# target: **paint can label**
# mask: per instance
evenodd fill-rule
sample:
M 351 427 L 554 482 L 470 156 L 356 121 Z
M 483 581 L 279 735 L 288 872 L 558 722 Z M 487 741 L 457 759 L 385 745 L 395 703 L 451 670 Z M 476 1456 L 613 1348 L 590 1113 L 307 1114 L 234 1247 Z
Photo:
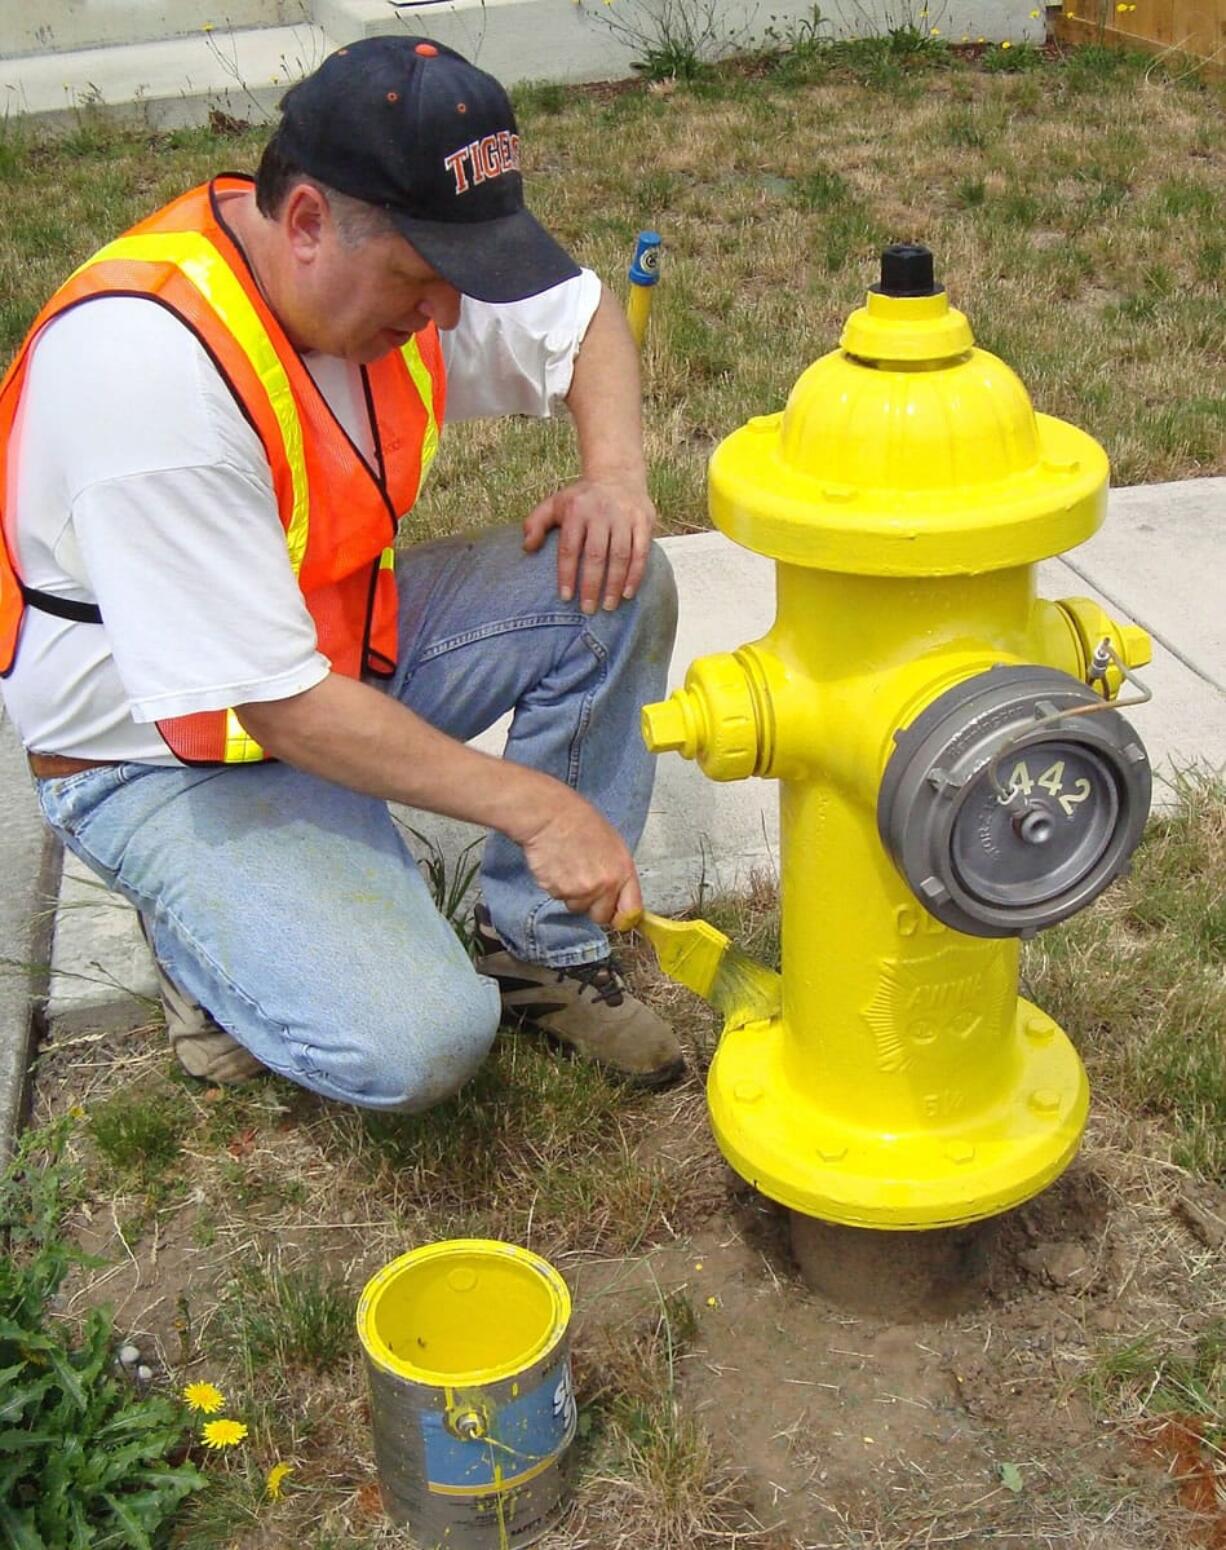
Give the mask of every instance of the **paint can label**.
M 529 1391 L 504 1399 L 506 1385 L 500 1384 L 496 1390 L 453 1391 L 446 1413 L 428 1411 L 421 1414 L 427 1488 L 434 1495 L 448 1497 L 476 1497 L 518 1490 L 554 1466 L 573 1440 L 578 1422 L 568 1355 L 552 1366 Z M 448 1418 L 465 1413 L 480 1416 L 483 1436 L 457 1436 Z

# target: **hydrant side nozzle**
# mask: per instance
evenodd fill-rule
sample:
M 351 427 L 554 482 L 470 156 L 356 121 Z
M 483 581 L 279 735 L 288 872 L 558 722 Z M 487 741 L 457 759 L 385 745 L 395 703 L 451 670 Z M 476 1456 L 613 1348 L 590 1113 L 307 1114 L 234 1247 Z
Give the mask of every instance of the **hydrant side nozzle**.
M 743 663 L 733 653 L 717 653 L 694 660 L 687 673 L 685 687 L 674 692 L 669 699 L 644 706 L 641 717 L 642 735 L 650 752 L 678 751 L 685 758 L 696 759 L 707 776 L 718 781 L 742 780 L 756 772 L 761 752 L 760 718 L 752 683 Z
M 1129 669 L 1146 665 L 1152 659 L 1152 644 L 1146 631 L 1139 626 L 1119 622 L 1091 598 L 1071 597 L 1059 600 L 1057 606 L 1071 622 L 1078 641 L 1082 662 L 1082 675 L 1086 682 L 1103 685 L 1107 698 L 1113 699 L 1122 687 L 1123 676 L 1118 667 L 1111 662 L 1109 647 Z M 1098 658 L 1105 655 L 1106 667 Z
M 697 751 L 691 719 L 686 715 L 687 707 L 682 701 L 687 691 L 679 690 L 665 700 L 644 705 L 641 712 L 641 727 L 644 743 L 651 753 L 676 752 L 692 759 Z
M 1120 627 L 1121 657 L 1129 668 L 1144 667 L 1152 661 L 1152 640 L 1148 633 L 1138 625 L 1124 625 Z

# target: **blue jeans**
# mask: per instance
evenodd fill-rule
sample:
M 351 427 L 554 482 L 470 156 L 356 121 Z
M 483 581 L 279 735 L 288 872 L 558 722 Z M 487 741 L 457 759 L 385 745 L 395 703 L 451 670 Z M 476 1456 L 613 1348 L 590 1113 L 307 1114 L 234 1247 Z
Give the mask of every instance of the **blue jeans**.
M 68 848 L 147 917 L 158 959 L 169 976 L 267 1067 L 326 1097 L 384 1110 L 418 1110 L 451 1095 L 480 1065 L 498 1029 L 499 997 L 495 983 L 476 974 L 452 929 L 440 915 L 384 803 L 281 764 L 176 769 L 129 763 L 38 782 L 43 814 Z M 638 708 L 663 693 L 675 626 L 675 591 L 665 554 L 655 547 L 637 598 L 589 618 L 557 596 L 555 534 L 536 555 L 524 555 L 518 527 L 414 547 L 400 556 L 401 636 L 398 670 L 386 690 L 435 726 L 466 741 L 513 711 L 505 757 L 551 774 L 587 797 L 634 848 L 645 821 L 654 768 L 638 733 Z M 546 895 L 533 880 L 518 846 L 494 834 L 485 847 L 480 883 L 495 927 L 517 956 L 559 967 L 598 960 L 609 951 L 602 928 Z

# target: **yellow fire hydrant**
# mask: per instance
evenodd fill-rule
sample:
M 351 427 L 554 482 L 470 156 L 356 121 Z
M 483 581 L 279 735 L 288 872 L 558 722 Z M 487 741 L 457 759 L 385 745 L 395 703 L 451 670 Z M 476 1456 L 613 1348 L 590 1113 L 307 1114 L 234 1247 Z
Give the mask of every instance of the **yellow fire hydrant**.
M 974 347 L 970 324 L 934 282 L 929 250 L 900 244 L 883 254 L 882 279 L 847 323 L 838 348 L 801 375 L 783 413 L 754 419 L 719 445 L 710 463 L 710 511 L 718 529 L 777 564 L 777 621 L 762 640 L 693 662 L 683 688 L 642 712 L 648 748 L 682 752 L 715 780 L 778 779 L 781 805 L 782 1015 L 726 1028 L 709 1074 L 708 1100 L 717 1143 L 734 1168 L 769 1197 L 810 1218 L 867 1229 L 929 1229 L 979 1221 L 1030 1198 L 1071 1161 L 1086 1121 L 1089 1091 L 1081 1061 L 1060 1027 L 1018 995 L 1019 940 L 1085 906 L 1125 867 L 1149 812 L 1150 770 L 1143 744 L 1109 701 L 1149 654 L 1148 637 L 1085 599 L 1037 599 L 1035 563 L 1082 543 L 1104 520 L 1109 465 L 1099 444 L 1073 426 L 1034 412 L 1020 379 L 998 358 Z

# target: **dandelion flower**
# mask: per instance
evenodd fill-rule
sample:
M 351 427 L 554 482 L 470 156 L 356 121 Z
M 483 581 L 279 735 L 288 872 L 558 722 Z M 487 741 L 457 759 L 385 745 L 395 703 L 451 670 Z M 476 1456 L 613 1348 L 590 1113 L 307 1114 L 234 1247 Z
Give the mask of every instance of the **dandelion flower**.
M 706 1299 L 707 1306 L 714 1308 L 719 1306 L 719 1298 L 713 1295 Z
M 265 1492 L 270 1501 L 279 1501 L 282 1497 L 282 1488 L 285 1480 L 293 1471 L 293 1467 L 283 1462 L 278 1462 L 268 1470 L 265 1483 Z
M 202 1432 L 203 1441 L 208 1448 L 218 1450 L 228 1448 L 242 1442 L 249 1432 L 246 1424 L 227 1418 L 206 1422 Z
M 1029 12 L 1029 17 L 1032 19 L 1037 19 L 1040 17 L 1041 13 L 1037 8 Z
M 189 1408 L 209 1415 L 221 1410 L 225 1402 L 224 1397 L 216 1386 L 208 1382 L 189 1383 L 182 1391 L 182 1396 Z
M 930 29 L 930 35 L 934 37 L 940 36 L 940 31 L 938 28 L 934 27 Z
M 1000 46 L 1003 51 L 1011 48 L 1012 44 L 1010 40 L 1005 40 L 1001 42 Z

